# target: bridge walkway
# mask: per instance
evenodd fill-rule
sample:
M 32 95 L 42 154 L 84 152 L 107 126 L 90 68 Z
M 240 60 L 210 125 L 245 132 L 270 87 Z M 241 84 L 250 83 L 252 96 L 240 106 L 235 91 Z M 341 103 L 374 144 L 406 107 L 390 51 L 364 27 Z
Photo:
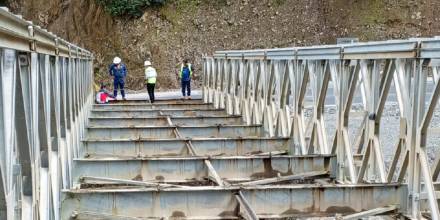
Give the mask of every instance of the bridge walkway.
M 340 186 L 334 182 L 336 159 L 334 155 L 309 155 L 299 156 L 289 155 L 289 137 L 267 137 L 261 125 L 246 125 L 240 115 L 229 115 L 222 109 L 216 109 L 200 100 L 163 100 L 154 104 L 138 101 L 93 106 L 86 129 L 86 137 L 81 143 L 79 158 L 75 159 L 72 172 L 73 188 L 62 192 L 62 219 L 125 219 L 129 218 L 168 219 L 184 218 L 195 219 L 239 219 L 303 217 L 346 215 L 392 203 L 389 198 L 398 199 L 403 190 L 397 186 L 388 187 L 380 186 Z M 359 199 L 367 195 L 371 195 L 371 200 L 360 205 L 352 206 Z M 382 193 L 396 194 L 381 201 Z

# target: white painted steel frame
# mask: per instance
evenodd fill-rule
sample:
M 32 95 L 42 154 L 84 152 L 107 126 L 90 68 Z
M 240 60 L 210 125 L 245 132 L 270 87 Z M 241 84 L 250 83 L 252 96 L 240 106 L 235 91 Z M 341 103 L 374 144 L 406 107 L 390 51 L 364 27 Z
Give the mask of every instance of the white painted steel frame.
M 241 114 L 247 124 L 263 124 L 266 135 L 270 137 L 279 136 L 292 138 L 290 153 L 295 155 L 336 153 L 338 162 L 338 171 L 337 178 L 340 183 L 378 183 L 407 182 L 409 187 L 407 199 L 409 208 L 403 213 L 413 218 L 421 218 L 421 208 L 420 201 L 425 200 L 429 206 L 432 219 L 440 219 L 437 199 L 434 184 L 440 172 L 440 155 L 438 155 L 433 167 L 429 167 L 426 152 L 427 135 L 430 122 L 440 95 L 439 70 L 440 42 L 438 38 L 431 38 L 335 45 L 246 51 L 218 51 L 212 56 L 204 57 L 203 99 L 205 103 L 213 103 L 216 108 L 226 107 L 228 114 Z M 379 140 L 381 117 L 392 83 L 395 89 L 400 111 L 400 129 L 394 156 L 389 168 L 386 169 Z M 324 119 L 324 105 L 329 83 L 333 84 L 334 98 L 338 113 L 337 126 L 333 139 L 328 140 Z M 354 140 L 349 136 L 348 125 L 356 91 L 360 91 L 365 117 Z M 313 115 L 307 122 L 304 112 L 306 108 L 305 95 L 311 92 Z M 430 99 L 425 101 L 428 73 L 434 80 L 434 90 Z M 425 197 L 420 197 L 421 192 Z
M 0 219 L 60 219 L 60 190 L 70 188 L 72 184 L 71 174 L 71 165 L 73 160 L 77 155 L 84 133 L 87 116 L 89 109 L 93 103 L 93 93 L 92 86 L 93 80 L 92 69 L 93 55 L 89 52 L 65 41 L 53 34 L 0 8 L 0 175 Z

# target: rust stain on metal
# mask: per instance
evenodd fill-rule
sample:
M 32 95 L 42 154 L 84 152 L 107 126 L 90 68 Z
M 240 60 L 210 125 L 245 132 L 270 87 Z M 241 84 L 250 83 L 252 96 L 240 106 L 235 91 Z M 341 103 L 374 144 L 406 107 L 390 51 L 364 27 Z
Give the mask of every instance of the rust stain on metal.
M 296 209 L 291 208 L 287 210 L 283 212 L 282 211 L 282 215 L 294 215 L 303 214 L 305 213 L 297 209 Z
M 262 172 L 255 173 L 251 175 L 251 178 L 259 179 L 264 178 L 270 178 L 278 176 L 278 172 L 281 176 L 289 175 L 293 175 L 292 169 L 290 165 L 290 161 L 289 159 L 289 164 L 288 171 L 286 172 L 281 172 L 272 168 L 271 158 L 265 158 L 263 159 L 264 167 L 264 171 Z
M 272 168 L 271 159 L 269 158 L 264 158 L 263 160 L 264 166 L 264 170 L 263 172 L 255 173 L 250 176 L 253 178 L 269 178 L 277 176 L 277 173 L 279 173 Z
M 139 174 L 132 179 L 132 180 L 139 181 L 143 181 L 143 178 L 141 174 Z
M 163 176 L 159 175 L 154 178 L 157 180 L 163 182 L 165 179 Z
M 181 211 L 173 211 L 172 216 L 171 214 L 171 218 L 182 218 L 186 217 L 185 213 Z
M 224 211 L 219 214 L 220 217 L 226 217 L 233 216 L 237 216 L 239 212 L 239 206 L 236 206 L 234 210 L 232 211 Z
M 203 180 L 199 180 L 194 179 L 190 180 L 186 181 L 188 182 L 180 183 L 173 183 L 177 185 L 192 186 L 216 186 L 217 184 L 211 180 L 209 179 Z
M 250 155 L 254 155 L 264 153 L 264 152 L 260 150 L 255 150 L 257 151 L 253 151 L 249 152 Z
M 342 213 L 346 214 L 350 213 L 354 213 L 357 211 L 351 208 L 352 207 L 344 206 L 331 206 L 326 209 L 327 214 L 328 213 L 339 213 L 343 214 Z
M 236 142 L 236 149 L 237 153 L 245 152 L 244 151 L 244 140 L 242 138 L 238 138 Z
M 183 115 L 184 114 L 186 116 L 196 116 L 197 115 L 195 111 L 184 111 Z
M 151 156 L 156 157 L 174 157 L 183 156 L 182 154 L 176 153 L 165 153 L 161 154 L 154 154 Z M 148 157 L 148 155 L 145 155 L 145 157 Z
M 112 196 L 112 213 L 113 215 L 117 215 L 118 213 L 118 211 L 116 199 L 116 195 L 114 193 Z

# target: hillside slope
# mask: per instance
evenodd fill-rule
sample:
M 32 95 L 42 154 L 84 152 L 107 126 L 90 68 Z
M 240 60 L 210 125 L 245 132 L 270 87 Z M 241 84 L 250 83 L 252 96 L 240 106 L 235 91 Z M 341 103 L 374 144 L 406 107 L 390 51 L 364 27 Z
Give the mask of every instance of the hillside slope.
M 114 18 L 107 14 L 95 0 L 9 0 L 9 6 L 13 12 L 23 14 L 25 18 L 30 19 L 47 28 L 53 32 L 94 52 L 96 56 L 96 78 L 98 82 L 107 81 L 106 68 L 114 55 L 121 56 L 128 66 L 129 71 L 128 84 L 129 89 L 137 90 L 143 87 L 142 63 L 147 57 L 151 58 L 159 73 L 158 86 L 162 88 L 178 88 L 175 74 L 182 57 L 189 57 L 196 66 L 196 74 L 201 72 L 200 62 L 203 53 L 210 53 L 219 49 L 242 49 L 274 47 L 282 47 L 323 43 L 334 43 L 338 37 L 357 37 L 363 40 L 376 40 L 439 35 L 440 31 L 439 17 L 435 14 L 440 8 L 440 1 L 430 0 L 306 0 L 169 0 L 165 6 L 159 8 L 147 9 L 142 17 L 138 19 Z

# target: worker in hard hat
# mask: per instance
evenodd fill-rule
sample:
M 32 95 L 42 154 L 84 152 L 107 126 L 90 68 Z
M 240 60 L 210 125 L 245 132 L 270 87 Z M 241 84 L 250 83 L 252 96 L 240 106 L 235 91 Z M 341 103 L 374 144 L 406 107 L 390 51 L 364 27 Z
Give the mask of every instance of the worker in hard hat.
M 117 57 L 116 56 L 113 60 L 113 64 L 111 64 L 109 70 L 109 74 L 114 77 L 114 96 L 116 100 L 118 88 L 120 90 L 123 100 L 125 100 L 125 93 L 124 89 L 125 79 L 127 75 L 127 70 L 125 64 L 123 64 L 121 58 Z
M 155 97 L 154 92 L 156 81 L 157 73 L 155 69 L 155 68 L 152 67 L 152 63 L 148 60 L 144 62 L 145 70 L 145 76 L 148 94 L 149 94 L 149 99 L 151 103 L 154 103 L 155 101 Z
M 188 59 L 184 59 L 183 63 L 182 64 L 178 75 L 181 80 L 182 94 L 184 99 L 191 99 L 191 86 L 190 86 L 193 69 L 192 65 L 189 63 Z

